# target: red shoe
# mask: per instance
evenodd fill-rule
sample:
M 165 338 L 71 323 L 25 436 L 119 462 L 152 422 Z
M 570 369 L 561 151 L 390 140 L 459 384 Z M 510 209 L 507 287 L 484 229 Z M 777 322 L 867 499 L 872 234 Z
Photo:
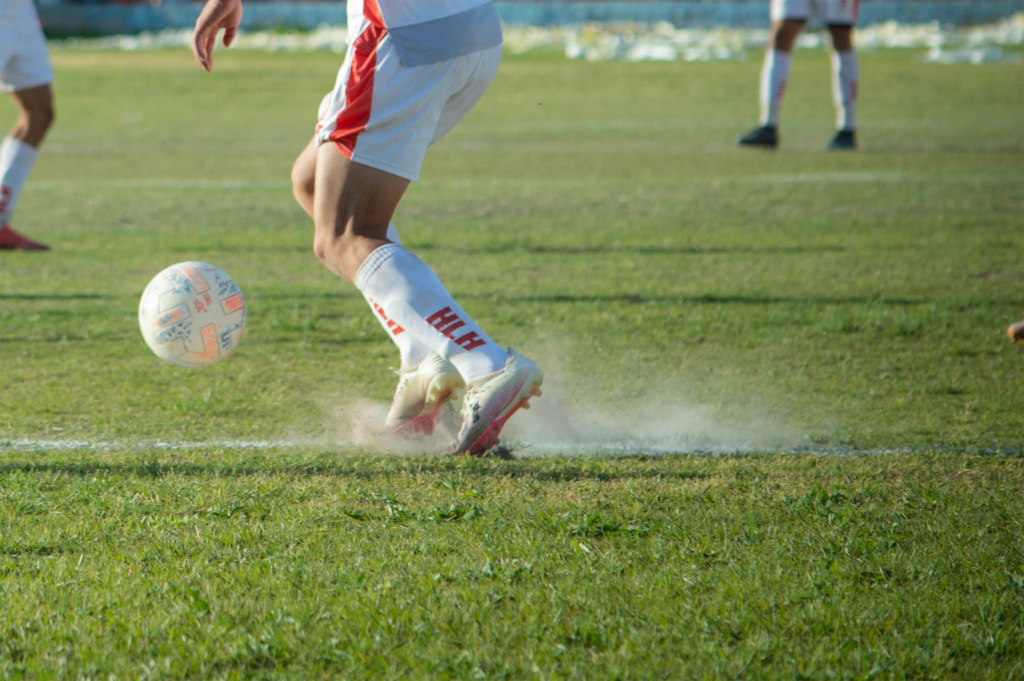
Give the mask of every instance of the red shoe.
M 51 246 L 33 241 L 25 237 L 14 230 L 9 226 L 0 227 L 0 250 L 49 250 Z
M 1015 342 L 1020 342 L 1024 343 L 1024 321 L 1022 321 L 1011 325 L 1007 330 L 1008 336 Z

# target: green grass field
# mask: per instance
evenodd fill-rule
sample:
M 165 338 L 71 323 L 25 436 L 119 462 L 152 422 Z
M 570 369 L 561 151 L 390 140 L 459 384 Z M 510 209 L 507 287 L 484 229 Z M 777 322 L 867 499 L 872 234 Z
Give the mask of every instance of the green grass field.
M 15 227 L 56 247 L 48 254 L 0 253 L 0 678 L 481 678 L 1024 679 L 1024 355 L 1003 334 L 1024 306 L 1024 65 L 934 66 L 918 64 L 916 52 L 886 51 L 862 56 L 861 152 L 826 155 L 833 117 L 826 54 L 802 50 L 795 60 L 778 153 L 743 153 L 731 141 L 755 123 L 758 55 L 743 63 L 651 64 L 582 63 L 544 54 L 508 57 L 491 92 L 465 122 L 433 150 L 395 218 L 401 234 L 494 337 L 539 359 L 548 371 L 544 398 L 509 427 L 521 461 L 463 460 L 380 439 L 370 431 L 393 391 L 396 354 L 358 293 L 322 268 L 312 254 L 312 226 L 292 199 L 287 175 L 341 62 L 339 55 L 219 52 L 213 75 L 203 74 L 186 51 L 120 52 L 57 50 L 57 122 L 21 201 Z M 250 305 L 247 337 L 231 359 L 196 373 L 164 365 L 145 347 L 136 324 L 137 299 L 153 274 L 183 259 L 212 261 L 237 279 Z M 0 124 L 10 124 L 14 109 L 3 101 Z

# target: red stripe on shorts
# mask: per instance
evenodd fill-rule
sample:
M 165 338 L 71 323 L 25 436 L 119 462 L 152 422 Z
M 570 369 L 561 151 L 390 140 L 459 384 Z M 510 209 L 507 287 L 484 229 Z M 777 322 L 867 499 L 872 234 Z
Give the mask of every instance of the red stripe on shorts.
M 351 160 L 358 136 L 365 128 L 370 119 L 372 104 L 374 80 L 378 46 L 387 33 L 382 25 L 371 24 L 356 40 L 349 49 L 354 50 L 348 79 L 345 88 L 345 105 L 336 118 L 335 127 L 329 137 L 345 157 Z
M 364 0 L 363 7 L 363 15 L 370 23 L 381 27 L 385 27 L 385 23 L 379 6 L 377 0 Z

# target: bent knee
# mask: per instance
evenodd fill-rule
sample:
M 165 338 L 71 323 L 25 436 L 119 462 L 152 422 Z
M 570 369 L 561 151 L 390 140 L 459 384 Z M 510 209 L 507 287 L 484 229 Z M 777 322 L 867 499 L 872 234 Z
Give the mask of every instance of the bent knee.
M 315 255 L 321 262 L 329 267 L 336 265 L 344 259 L 344 255 L 351 249 L 354 241 L 353 236 L 347 232 L 338 233 L 332 226 L 327 227 L 317 224 L 315 232 L 313 248 Z
M 315 182 L 313 178 L 305 177 L 298 173 L 293 169 L 291 180 L 293 195 L 302 203 L 306 201 L 311 203 L 313 199 Z
M 295 193 L 309 196 L 313 196 L 315 181 L 315 175 L 307 172 L 305 166 L 300 161 L 296 161 L 291 172 L 291 181 L 294 194 Z
M 53 124 L 56 118 L 55 108 L 51 104 L 31 109 L 27 113 L 27 122 L 30 129 L 43 132 L 49 129 Z
M 325 265 L 329 264 L 330 250 L 330 240 L 317 231 L 317 232 L 314 238 L 313 249 L 314 253 L 319 261 Z

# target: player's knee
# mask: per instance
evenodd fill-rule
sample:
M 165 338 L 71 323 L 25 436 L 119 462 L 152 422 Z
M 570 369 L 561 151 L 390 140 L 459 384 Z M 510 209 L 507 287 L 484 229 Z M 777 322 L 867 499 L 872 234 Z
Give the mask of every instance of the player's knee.
M 313 203 L 315 179 L 303 173 L 297 166 L 292 169 L 291 179 L 293 195 L 300 204 L 304 206 Z
M 317 222 L 314 239 L 314 253 L 321 262 L 329 267 L 336 265 L 342 261 L 346 252 L 352 246 L 352 234 L 346 230 L 338 230 L 334 224 L 325 224 Z
M 47 103 L 34 108 L 28 111 L 28 127 L 32 130 L 42 133 L 47 131 L 54 123 L 56 116 L 55 109 L 52 104 Z
M 780 52 L 791 52 L 792 50 L 794 41 L 787 36 L 779 35 L 773 35 L 770 46 L 771 49 Z
M 315 233 L 313 249 L 316 256 L 320 262 L 326 265 L 329 265 L 330 257 L 329 239 L 322 235 L 319 230 Z
M 315 179 L 315 173 L 311 171 L 310 165 L 301 155 L 293 165 L 291 172 L 291 180 L 294 192 L 298 193 L 301 189 L 302 193 L 307 193 L 312 196 Z

